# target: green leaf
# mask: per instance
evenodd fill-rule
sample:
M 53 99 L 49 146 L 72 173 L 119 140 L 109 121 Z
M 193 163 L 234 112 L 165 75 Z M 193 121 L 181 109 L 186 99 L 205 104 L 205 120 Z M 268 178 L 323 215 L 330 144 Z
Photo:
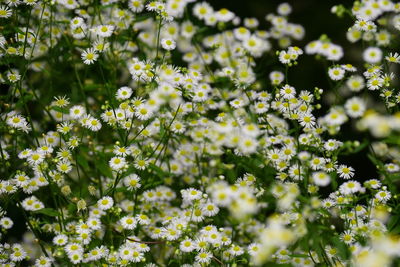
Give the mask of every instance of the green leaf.
M 69 112 L 67 109 L 56 106 L 53 106 L 50 108 L 56 111 L 64 114 L 68 114 Z
M 59 215 L 58 211 L 54 210 L 56 209 L 48 208 L 44 208 L 33 212 L 34 213 L 42 214 L 53 217 L 57 217 Z
M 84 168 L 85 169 L 89 169 L 89 165 L 87 160 L 83 155 L 79 154 L 77 156 L 77 160 L 78 164 Z
M 86 91 L 95 91 L 101 89 L 103 86 L 100 84 L 86 84 L 88 85 L 84 85 L 83 89 Z
M 103 162 L 99 162 L 96 166 L 101 173 L 103 175 L 107 177 L 112 178 L 113 176 L 111 168 L 107 164 Z

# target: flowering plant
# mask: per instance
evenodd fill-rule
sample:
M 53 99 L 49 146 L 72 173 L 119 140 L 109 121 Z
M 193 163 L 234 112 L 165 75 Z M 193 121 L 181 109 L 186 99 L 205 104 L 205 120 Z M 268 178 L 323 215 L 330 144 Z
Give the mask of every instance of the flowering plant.
M 356 0 L 350 8 L 339 4 L 330 10 L 339 17 L 349 16 L 353 24 L 346 33 L 348 41 L 362 49 L 361 61 L 343 62 L 346 50 L 325 35 L 299 48 L 306 31 L 301 25 L 290 22 L 291 6 L 285 2 L 279 5 L 275 13 L 266 15 L 270 30 L 261 30 L 256 18 L 241 19 L 227 9 L 215 10 L 209 3 L 190 0 L 149 1 L 145 0 L 4 0 L 0 6 L 0 44 L 1 86 L 6 89 L 0 97 L 0 204 L 0 262 L 2 266 L 262 266 L 397 266 L 400 262 L 400 205 L 398 201 L 400 152 L 400 93 L 396 76 L 400 56 L 397 51 L 400 27 L 400 4 L 387 0 Z M 299 68 L 303 56 L 324 63 L 330 88 L 298 88 L 289 77 L 291 68 Z M 376 177 L 361 177 L 346 159 L 360 154 L 367 153 L 368 165 L 376 167 Z M 357 133 L 350 138 L 343 131 Z

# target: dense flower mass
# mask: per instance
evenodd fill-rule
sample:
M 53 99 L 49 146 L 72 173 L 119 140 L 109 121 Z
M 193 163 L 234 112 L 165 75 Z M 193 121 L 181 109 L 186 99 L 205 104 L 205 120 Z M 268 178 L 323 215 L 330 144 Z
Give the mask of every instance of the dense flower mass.
M 330 11 L 339 17 L 349 16 L 353 23 L 345 34 L 348 41 L 361 50 L 354 62 L 345 61 L 346 49 L 324 34 L 317 40 L 305 40 L 306 29 L 290 21 L 292 6 L 282 2 L 273 13 L 265 15 L 269 30 L 262 29 L 257 18 L 240 18 L 228 9 L 215 10 L 208 2 L 189 0 L 150 1 L 146 0 L 4 0 L 0 6 L 0 83 L 6 90 L 0 97 L 0 230 L 0 265 L 5 266 L 267 266 L 271 264 L 289 264 L 281 266 L 398 266 L 400 262 L 400 206 L 398 201 L 400 174 L 400 93 L 398 80 L 400 15 L 400 4 L 389 0 L 356 0 L 352 6 L 336 5 Z M 330 88 L 298 88 L 289 76 L 291 68 L 297 68 L 305 57 L 323 63 Z M 363 164 L 376 167 L 376 177 L 362 177 L 347 158 L 356 156 L 366 152 L 369 160 Z M 349 130 L 351 135 L 340 134 Z

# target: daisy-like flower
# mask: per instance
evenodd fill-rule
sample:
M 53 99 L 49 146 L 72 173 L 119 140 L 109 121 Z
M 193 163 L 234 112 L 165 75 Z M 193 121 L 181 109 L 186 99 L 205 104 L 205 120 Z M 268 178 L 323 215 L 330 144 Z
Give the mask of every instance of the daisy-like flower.
M 353 92 L 357 92 L 361 91 L 364 87 L 365 86 L 365 82 L 363 77 L 359 75 L 353 75 L 348 78 L 346 82 L 346 86 Z
M 134 230 L 136 227 L 137 223 L 135 218 L 131 216 L 125 216 L 121 218 L 120 221 L 119 221 L 123 228 L 129 230 Z
M 355 118 L 361 117 L 365 112 L 366 110 L 366 106 L 364 102 L 361 98 L 357 97 L 353 97 L 353 98 L 347 100 L 344 107 L 345 107 L 346 112 L 350 117 Z
M 347 244 L 351 244 L 354 240 L 353 232 L 352 234 L 350 231 L 346 231 L 340 235 L 340 239 Z
M 51 105 L 59 107 L 65 107 L 69 105 L 70 104 L 69 99 L 65 96 L 56 96 L 55 98 L 54 96 L 54 101 L 52 101 Z
M 315 121 L 315 117 L 310 113 L 303 113 L 305 114 L 301 114 L 299 120 L 301 126 L 309 128 L 314 127 L 316 123 Z
M 60 234 L 56 236 L 53 239 L 53 244 L 55 244 L 57 246 L 63 246 L 68 243 L 68 238 L 67 236 L 63 234 Z
M 329 77 L 333 80 L 339 80 L 343 79 L 345 74 L 345 70 L 339 67 L 332 67 L 334 68 L 329 68 L 328 73 Z
M 140 177 L 139 176 L 135 174 L 132 174 L 124 178 L 124 184 L 129 188 L 127 189 L 133 190 L 137 189 L 141 187 L 140 181 Z
M 100 121 L 94 118 L 92 118 L 87 120 L 86 124 L 89 129 L 93 131 L 97 131 L 101 129 L 102 125 L 101 125 Z
M 135 115 L 138 119 L 142 120 L 146 120 L 152 117 L 153 113 L 151 109 L 145 104 L 141 104 L 136 108 Z
M 114 170 L 117 171 L 118 171 L 124 168 L 126 164 L 126 161 L 124 157 L 112 157 L 109 162 L 110 167 Z
M 323 172 L 315 172 L 312 174 L 312 178 L 315 184 L 319 186 L 325 186 L 329 185 L 330 181 L 331 181 L 330 177 L 327 173 Z
M 356 181 L 351 180 L 341 185 L 339 188 L 340 193 L 341 193 L 344 195 L 352 194 L 360 191 L 361 189 L 362 188 L 360 183 Z
M 175 41 L 169 38 L 163 38 L 161 41 L 161 46 L 166 50 L 171 51 L 169 50 L 174 50 L 176 48 L 176 44 Z
M 71 107 L 69 111 L 69 113 L 70 117 L 74 119 L 78 119 L 82 117 L 86 112 L 85 113 L 85 108 L 83 106 L 79 105 L 74 105 L 76 106 Z
M 397 52 L 395 53 L 389 53 L 389 55 L 385 57 L 385 60 L 391 63 L 400 63 L 400 56 Z
M 70 23 L 71 28 L 74 29 L 81 27 L 84 23 L 84 22 L 83 18 L 79 17 L 76 17 L 72 19 Z
M 287 85 L 283 86 L 280 90 L 280 95 L 282 95 L 282 97 L 286 99 L 290 99 L 294 97 L 296 93 L 296 92 L 295 88 L 289 85 Z
M 368 47 L 363 53 L 363 58 L 367 63 L 376 64 L 374 63 L 379 63 L 382 59 L 382 51 L 380 48 L 376 47 Z
M 90 48 L 88 49 L 83 51 L 81 55 L 81 57 L 84 63 L 85 64 L 89 65 L 94 63 L 98 58 L 98 55 L 95 49 L 94 48 Z
M 0 219 L 0 224 L 1 228 L 5 229 L 9 229 L 12 228 L 13 224 L 14 224 L 12 220 L 8 217 L 4 217 Z
M 52 265 L 53 261 L 54 260 L 48 257 L 42 256 L 39 257 L 39 258 L 35 260 L 35 265 L 33 266 L 38 267 L 50 267 Z
M 133 92 L 133 90 L 129 87 L 123 86 L 125 87 L 122 87 L 117 90 L 116 97 L 119 100 L 124 100 L 130 98 Z
M 35 166 L 36 165 L 37 165 L 43 162 L 44 160 L 44 155 L 43 153 L 35 152 L 37 151 L 33 152 L 27 157 L 27 159 L 28 163 Z
M 392 163 L 387 163 L 389 164 L 385 164 L 385 167 L 387 171 L 392 173 L 397 172 L 400 170 L 400 169 L 399 165 Z
M 279 54 L 279 61 L 283 64 L 287 64 L 291 63 L 292 59 L 292 58 L 291 54 L 283 50 Z
M 339 177 L 340 177 L 344 179 L 349 179 L 353 177 L 354 175 L 354 168 L 350 167 L 352 166 L 341 165 L 338 167 L 338 171 Z
M 212 254 L 211 253 L 206 251 L 201 251 L 203 252 L 198 253 L 195 258 L 195 259 L 197 262 L 206 264 L 210 263 L 212 256 Z
M 8 18 L 12 16 L 12 11 L 9 7 L 1 5 L 0 6 L 0 18 Z
M 190 189 L 182 189 L 181 192 L 182 196 L 185 201 L 191 201 L 198 200 L 202 198 L 202 192 L 199 190 L 192 188 L 188 188 Z
M 71 163 L 69 161 L 65 160 L 61 161 L 60 160 L 57 164 L 57 170 L 63 173 L 69 173 L 72 169 Z
M 102 198 L 97 201 L 97 206 L 98 204 L 99 209 L 104 210 L 104 211 L 109 209 L 113 206 L 114 202 L 112 198 L 108 196 L 106 196 Z
M 189 239 L 186 239 L 180 242 L 180 246 L 179 247 L 181 251 L 188 253 L 188 252 L 192 252 L 196 247 L 195 242 L 193 240 Z
M 326 141 L 324 145 L 324 148 L 329 151 L 333 151 L 337 149 L 342 143 L 342 142 L 332 139 L 330 139 Z
M 382 191 L 378 191 L 375 195 L 375 198 L 382 202 L 386 202 L 387 201 L 391 198 L 391 194 L 390 192 L 385 190 L 380 190 Z
M 384 83 L 384 79 L 378 76 L 374 76 L 369 79 L 367 83 L 367 88 L 370 90 L 376 90 L 382 87 Z
M 94 27 L 94 32 L 98 35 L 103 38 L 110 37 L 112 34 L 115 27 L 116 26 L 110 25 L 100 25 L 95 28 Z

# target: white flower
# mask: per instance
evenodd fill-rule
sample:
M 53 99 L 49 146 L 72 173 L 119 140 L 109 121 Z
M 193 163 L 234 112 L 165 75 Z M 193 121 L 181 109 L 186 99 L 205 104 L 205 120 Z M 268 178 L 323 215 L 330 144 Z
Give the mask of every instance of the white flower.
M 176 48 L 176 44 L 174 40 L 167 38 L 163 38 L 161 41 L 161 43 L 162 47 L 166 50 L 174 50 Z
M 354 175 L 354 169 L 352 167 L 344 165 L 340 165 L 338 168 L 338 172 L 339 176 L 340 177 L 344 179 L 349 179 L 353 177 Z
M 56 236 L 53 239 L 53 244 L 57 245 L 58 246 L 63 246 L 68 242 L 68 238 L 67 236 L 63 234 L 60 234 Z
M 57 163 L 57 170 L 63 173 L 69 173 L 72 169 L 71 163 L 70 162 L 66 160 L 62 160 Z
M 312 174 L 312 178 L 315 184 L 319 186 L 325 186 L 329 185 L 330 181 L 331 181 L 330 177 L 327 173 L 323 172 L 315 172 Z
M 389 53 L 389 55 L 385 57 L 385 60 L 389 61 L 387 62 L 396 63 L 400 63 L 400 56 L 397 52 L 395 53 Z
M 76 106 L 71 107 L 69 111 L 69 113 L 70 117 L 74 119 L 78 119 L 82 117 L 86 112 L 85 113 L 85 108 L 83 106 L 79 105 L 74 105 Z
M 22 201 L 22 206 L 25 210 L 32 211 L 36 211 L 44 208 L 44 204 L 34 196 L 32 196 L 27 198 Z
M 110 25 L 100 25 L 93 29 L 93 30 L 95 33 L 101 37 L 105 38 L 106 37 L 110 37 L 112 34 L 115 27 L 116 26 Z
M 0 18 L 8 18 L 12 16 L 12 11 L 9 7 L 2 5 L 0 5 Z
M 342 193 L 344 195 L 352 194 L 357 192 L 361 190 L 362 187 L 361 186 L 359 182 L 355 181 L 351 180 L 353 181 L 349 181 L 341 185 L 339 188 L 340 193 Z
M 195 258 L 196 261 L 200 263 L 206 263 L 206 264 L 210 263 L 212 256 L 213 255 L 209 252 L 203 251 L 199 253 L 198 253 Z
M 137 223 L 135 218 L 131 216 L 125 216 L 121 218 L 120 221 L 119 221 L 123 228 L 129 230 L 134 230 L 136 227 Z
M 120 100 L 124 100 L 130 98 L 133 92 L 131 88 L 129 87 L 124 86 L 124 87 L 119 88 L 116 94 L 117 99 Z
M 202 198 L 202 192 L 198 190 L 193 188 L 188 188 L 190 189 L 182 189 L 181 191 L 182 197 L 185 201 L 189 201 L 198 200 Z
M 118 171 L 124 168 L 126 164 L 126 161 L 124 157 L 114 157 L 110 159 L 109 164 L 112 169 L 116 171 Z
M 39 258 L 35 260 L 35 265 L 33 266 L 38 267 L 50 267 L 52 265 L 53 259 L 49 258 L 50 257 L 40 256 Z
M 388 201 L 391 197 L 391 193 L 390 192 L 385 190 L 382 190 L 380 191 L 375 194 L 375 199 L 376 197 L 379 201 L 384 202 Z
M 85 64 L 89 65 L 94 63 L 98 58 L 98 55 L 94 48 L 90 48 L 88 49 L 83 51 L 81 55 L 81 57 Z
M 196 247 L 195 242 L 193 240 L 189 239 L 186 239 L 180 242 L 180 247 L 179 245 L 180 250 L 187 253 L 188 252 L 192 252 Z
M 343 68 L 337 67 L 333 67 L 335 68 L 329 68 L 328 73 L 329 77 L 333 80 L 339 80 L 343 79 L 345 74 L 345 70 L 341 69 Z
M 376 64 L 374 63 L 379 63 L 382 59 L 382 51 L 380 48 L 376 47 L 370 47 L 363 51 L 363 58 L 367 63 Z
M 353 118 L 357 118 L 363 116 L 366 110 L 366 106 L 364 102 L 361 98 L 357 97 L 353 97 L 353 98 L 347 100 L 345 106 L 346 112 L 349 116 Z
M 79 17 L 76 17 L 72 19 L 70 23 L 71 28 L 74 29 L 81 27 L 84 23 L 84 22 L 83 18 Z
M 113 206 L 114 202 L 112 198 L 108 196 L 106 196 L 102 198 L 97 201 L 97 206 L 98 204 L 99 209 L 103 210 L 107 210 L 111 208 Z
M 141 187 L 140 181 L 140 177 L 139 176 L 135 174 L 132 174 L 124 178 L 124 185 L 128 187 L 128 189 L 132 190 L 137 189 Z
M 8 229 L 12 228 L 13 224 L 14 224 L 12 220 L 8 217 L 4 217 L 0 219 L 0 226 L 4 229 Z
M 92 118 L 91 118 L 87 120 L 86 125 L 89 129 L 93 131 L 97 131 L 101 129 L 102 125 L 99 120 Z

